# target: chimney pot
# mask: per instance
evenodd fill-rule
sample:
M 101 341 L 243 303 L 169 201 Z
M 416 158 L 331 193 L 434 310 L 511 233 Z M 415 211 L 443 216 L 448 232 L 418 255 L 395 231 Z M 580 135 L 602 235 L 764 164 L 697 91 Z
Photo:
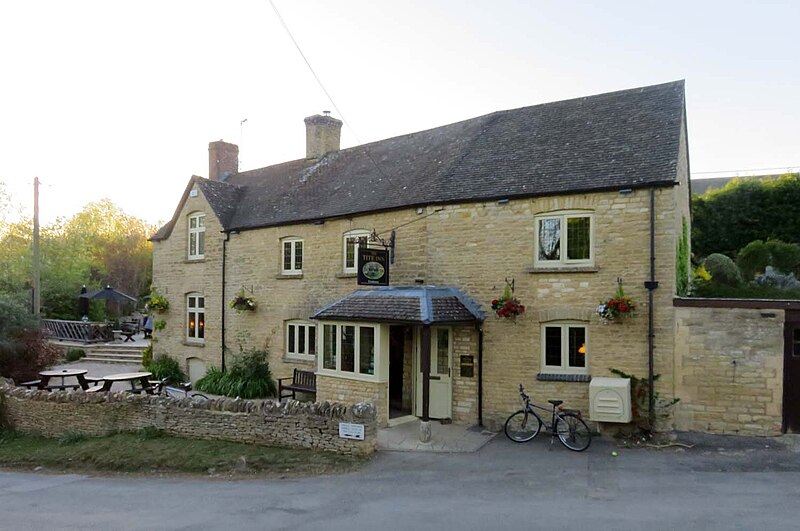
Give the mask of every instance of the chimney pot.
M 340 147 L 340 141 L 341 129 L 343 122 L 328 115 L 329 111 L 324 111 L 324 115 L 316 115 L 305 118 L 304 121 L 306 125 L 306 158 L 311 158 L 318 159 L 329 153 L 339 151 Z

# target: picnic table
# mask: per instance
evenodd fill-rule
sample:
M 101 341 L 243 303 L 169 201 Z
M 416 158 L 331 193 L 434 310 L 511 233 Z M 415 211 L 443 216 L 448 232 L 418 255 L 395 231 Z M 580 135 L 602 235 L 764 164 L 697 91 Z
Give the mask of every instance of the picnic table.
M 131 387 L 128 391 L 137 394 L 143 392 L 153 395 L 154 387 L 150 384 L 149 379 L 153 374 L 149 372 L 133 372 L 129 373 L 123 373 L 108 375 L 102 377 L 103 383 L 88 390 L 93 391 L 110 392 L 112 385 L 116 382 L 129 382 Z
M 88 371 L 79 369 L 65 369 L 61 370 L 51 370 L 39 372 L 40 381 L 28 382 L 22 385 L 36 385 L 39 389 L 50 390 L 82 389 L 85 390 L 89 387 L 87 379 L 85 377 Z M 73 384 L 65 384 L 65 378 L 76 378 L 77 383 Z M 53 378 L 60 378 L 60 385 L 54 385 L 50 383 Z

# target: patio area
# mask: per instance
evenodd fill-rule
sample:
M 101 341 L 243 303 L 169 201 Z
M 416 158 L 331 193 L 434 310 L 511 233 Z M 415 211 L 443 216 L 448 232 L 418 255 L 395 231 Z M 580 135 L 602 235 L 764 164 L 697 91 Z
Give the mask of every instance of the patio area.
M 391 427 L 378 430 L 378 448 L 382 451 L 430 452 L 439 453 L 465 453 L 476 452 L 494 438 L 498 434 L 486 430 L 479 426 L 469 426 L 453 424 L 442 424 L 437 421 L 431 421 L 432 439 L 427 443 L 420 442 L 420 422 L 417 418 L 408 422 Z

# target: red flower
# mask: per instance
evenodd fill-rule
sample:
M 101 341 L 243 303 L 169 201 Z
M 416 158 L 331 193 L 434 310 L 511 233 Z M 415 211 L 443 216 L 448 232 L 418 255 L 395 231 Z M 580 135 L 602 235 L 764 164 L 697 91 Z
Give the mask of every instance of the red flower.
M 491 306 L 496 306 L 498 304 L 498 300 L 497 299 L 493 299 L 495 300 L 492 300 L 491 304 L 493 305 Z
M 622 303 L 619 308 L 620 311 L 622 312 L 626 312 L 630 309 L 629 308 L 626 304 Z

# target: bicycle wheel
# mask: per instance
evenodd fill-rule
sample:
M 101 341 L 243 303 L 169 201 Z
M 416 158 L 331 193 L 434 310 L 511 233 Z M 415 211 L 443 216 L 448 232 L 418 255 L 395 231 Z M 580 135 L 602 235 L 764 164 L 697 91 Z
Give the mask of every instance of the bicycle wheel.
M 507 437 L 514 442 L 521 443 L 529 441 L 536 437 L 540 431 L 542 425 L 540 419 L 535 415 L 524 410 L 520 410 L 508 417 L 504 426 L 504 431 Z
M 554 430 L 562 444 L 570 450 L 578 452 L 585 450 L 590 446 L 591 440 L 591 432 L 586 424 L 577 414 L 570 412 L 567 412 L 558 414 Z

